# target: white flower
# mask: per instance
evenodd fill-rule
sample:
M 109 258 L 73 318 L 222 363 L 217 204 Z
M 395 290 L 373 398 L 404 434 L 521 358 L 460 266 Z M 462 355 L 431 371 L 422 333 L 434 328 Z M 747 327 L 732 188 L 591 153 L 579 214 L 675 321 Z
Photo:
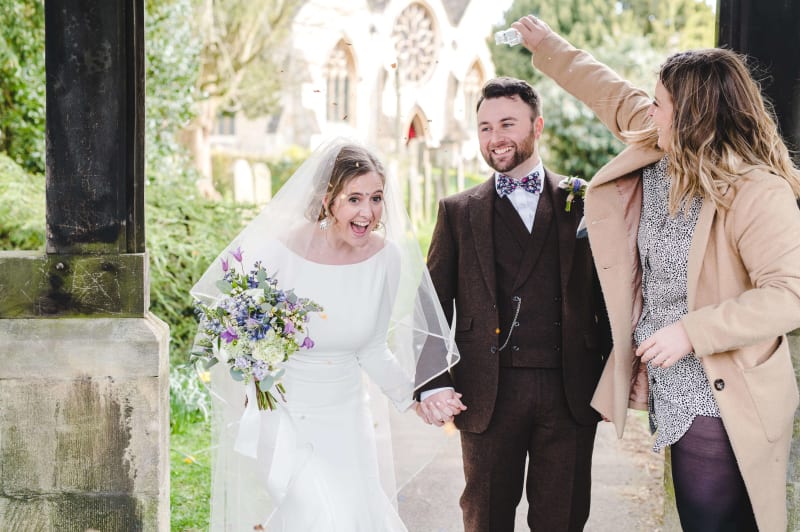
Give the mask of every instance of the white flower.
M 244 293 L 245 295 L 251 297 L 255 302 L 255 303 L 259 305 L 265 303 L 266 301 L 264 290 L 260 288 L 249 288 Z
M 266 362 L 268 365 L 273 366 L 283 361 L 285 352 L 282 340 L 271 328 L 266 334 L 266 337 L 254 343 L 252 350 L 252 354 L 253 358 Z

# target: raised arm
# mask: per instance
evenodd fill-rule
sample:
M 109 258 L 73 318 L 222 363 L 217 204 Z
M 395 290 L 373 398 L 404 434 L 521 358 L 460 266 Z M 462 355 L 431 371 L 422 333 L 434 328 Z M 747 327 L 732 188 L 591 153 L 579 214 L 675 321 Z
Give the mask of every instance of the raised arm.
M 604 64 L 598 61 L 590 53 L 576 48 L 552 30 L 546 23 L 532 15 L 528 15 L 511 24 L 522 36 L 522 44 L 533 54 L 532 63 L 534 67 L 552 79 L 568 92 L 588 106 L 614 135 L 624 142 L 623 132 L 640 130 L 650 125 L 647 113 L 651 100 L 646 92 L 633 86 Z

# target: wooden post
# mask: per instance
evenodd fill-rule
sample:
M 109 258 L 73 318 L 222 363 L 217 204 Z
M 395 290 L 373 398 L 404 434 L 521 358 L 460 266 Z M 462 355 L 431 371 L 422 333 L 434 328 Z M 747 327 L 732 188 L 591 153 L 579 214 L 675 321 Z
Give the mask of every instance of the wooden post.
M 800 166 L 800 89 L 800 23 L 800 2 L 787 0 L 718 0 L 717 44 L 744 53 L 755 61 L 757 69 L 761 71 L 757 78 L 761 81 L 763 92 L 773 105 L 782 136 L 794 155 L 794 163 Z M 795 415 L 794 434 L 787 477 L 788 530 L 800 530 L 800 416 Z M 789 341 L 796 374 L 800 369 L 800 329 L 790 335 Z
M 800 48 L 800 2 L 787 0 L 718 0 L 717 45 L 741 52 L 756 60 L 757 64 L 763 71 L 760 78 L 764 93 L 774 106 L 782 136 L 795 154 L 795 164 L 800 164 L 800 71 L 800 54 L 796 53 Z
M 3 288 L 0 317 L 144 316 L 149 306 L 149 296 L 144 224 L 144 0 L 107 1 L 91 0 L 52 0 L 45 3 L 46 87 L 46 195 L 46 257 L 31 253 L 0 254 L 0 284 Z M 11 277 L 21 269 L 30 271 L 29 276 Z

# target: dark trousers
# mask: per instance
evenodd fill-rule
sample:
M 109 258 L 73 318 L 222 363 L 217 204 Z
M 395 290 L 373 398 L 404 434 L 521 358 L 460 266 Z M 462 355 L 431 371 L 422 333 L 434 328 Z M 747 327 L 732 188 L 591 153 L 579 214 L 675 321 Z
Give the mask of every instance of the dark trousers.
M 461 498 L 465 532 L 510 532 L 514 530 L 516 508 L 521 499 L 524 481 L 526 456 L 528 460 L 526 493 L 529 505 L 528 524 L 531 530 L 546 532 L 582 531 L 589 514 L 591 479 L 591 461 L 596 425 L 582 426 L 574 421 L 567 406 L 560 369 L 518 368 L 501 367 L 498 397 L 489 427 L 485 432 L 478 434 L 461 431 L 461 437 L 466 485 Z
M 727 434 L 720 418 L 697 416 L 687 432 L 671 448 L 672 477 L 675 490 L 676 503 L 682 528 L 686 532 L 758 532 L 749 497 Z

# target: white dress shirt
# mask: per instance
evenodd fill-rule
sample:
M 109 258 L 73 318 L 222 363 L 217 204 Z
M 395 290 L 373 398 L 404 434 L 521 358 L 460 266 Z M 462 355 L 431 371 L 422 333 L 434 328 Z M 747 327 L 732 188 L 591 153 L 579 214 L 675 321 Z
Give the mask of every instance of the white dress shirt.
M 523 221 L 529 232 L 531 233 L 541 191 L 535 194 L 526 191 L 520 187 L 518 187 L 507 196 Z M 545 175 L 542 162 L 541 161 L 525 175 L 529 175 L 538 171 L 541 180 L 542 190 L 545 185 Z M 495 174 L 495 181 L 497 178 L 497 171 Z

